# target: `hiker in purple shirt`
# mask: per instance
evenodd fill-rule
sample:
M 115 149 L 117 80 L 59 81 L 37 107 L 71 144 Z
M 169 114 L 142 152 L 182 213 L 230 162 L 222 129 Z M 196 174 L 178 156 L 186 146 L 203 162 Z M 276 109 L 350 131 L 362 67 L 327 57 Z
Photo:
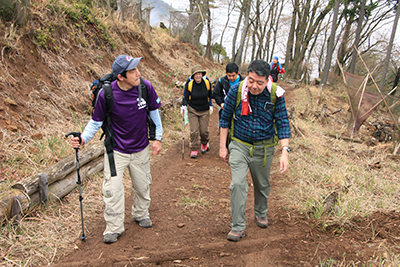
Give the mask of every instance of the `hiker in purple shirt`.
M 103 234 L 105 243 L 112 243 L 117 241 L 119 236 L 124 232 L 125 202 L 123 181 L 123 174 L 126 167 L 129 169 L 134 193 L 134 203 L 132 207 L 132 219 L 142 227 L 147 228 L 152 226 L 148 211 L 150 204 L 150 187 L 152 180 L 150 172 L 150 158 L 149 149 L 154 150 L 153 154 L 157 154 L 161 151 L 162 128 L 161 119 L 158 109 L 161 103 L 151 83 L 143 78 L 143 82 L 147 89 L 147 103 L 144 98 L 139 96 L 140 78 L 140 73 L 137 67 L 141 58 L 135 58 L 125 55 L 121 55 L 116 58 L 112 66 L 113 74 L 116 79 L 111 85 L 114 102 L 110 112 L 111 126 L 115 142 L 112 153 L 114 158 L 116 176 L 111 175 L 109 158 L 106 152 L 104 158 L 104 179 L 102 191 L 105 205 L 104 216 L 106 223 L 106 228 Z M 72 144 L 74 148 L 89 142 L 101 127 L 106 118 L 106 104 L 105 93 L 103 89 L 99 94 L 92 118 L 87 125 L 81 136 L 82 141 L 79 145 L 79 138 L 72 138 Z M 156 126 L 155 140 L 150 147 L 148 136 L 147 114 L 146 107 L 148 107 L 150 116 Z

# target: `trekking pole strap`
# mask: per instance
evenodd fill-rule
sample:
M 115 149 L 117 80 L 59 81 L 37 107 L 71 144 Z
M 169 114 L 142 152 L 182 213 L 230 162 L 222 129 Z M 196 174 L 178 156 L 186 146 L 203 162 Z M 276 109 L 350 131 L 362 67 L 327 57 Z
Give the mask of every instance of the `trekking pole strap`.
M 106 152 L 108 157 L 110 169 L 111 175 L 111 177 L 113 177 L 117 176 L 116 168 L 115 164 L 114 155 L 114 151 L 111 142 L 110 138 L 106 138 L 106 139 L 104 142 L 106 148 Z

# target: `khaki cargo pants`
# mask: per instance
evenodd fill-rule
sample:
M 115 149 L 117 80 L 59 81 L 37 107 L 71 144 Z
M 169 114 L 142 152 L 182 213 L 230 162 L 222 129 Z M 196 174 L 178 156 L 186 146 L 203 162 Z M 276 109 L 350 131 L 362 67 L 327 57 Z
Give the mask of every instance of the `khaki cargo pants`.
M 229 164 L 231 168 L 232 180 L 230 187 L 231 192 L 230 196 L 232 217 L 232 230 L 240 231 L 244 231 L 246 227 L 246 221 L 245 214 L 248 189 L 248 183 L 246 177 L 249 169 L 250 171 L 254 187 L 254 212 L 256 216 L 265 217 L 268 210 L 268 200 L 271 186 L 270 183 L 270 171 L 272 163 L 274 151 L 274 147 L 268 147 L 266 150 L 266 164 L 263 168 L 265 149 L 253 149 L 253 157 L 250 156 L 250 147 L 235 141 L 232 141 L 229 146 L 230 153 Z
M 201 144 L 206 145 L 209 141 L 209 120 L 210 114 L 209 110 L 205 111 L 197 111 L 191 107 L 189 105 L 188 108 L 188 116 L 190 127 L 190 142 L 189 146 L 192 151 L 195 150 L 199 150 L 199 134 L 200 132 L 200 136 Z
M 114 150 L 114 157 L 116 168 L 117 176 L 111 178 L 110 168 L 107 153 L 104 154 L 104 180 L 102 190 L 103 196 L 103 200 L 105 204 L 104 216 L 106 223 L 106 228 L 103 234 L 115 233 L 120 234 L 125 230 L 124 226 L 125 212 L 125 203 L 123 179 L 123 174 L 126 167 L 128 167 L 129 173 L 131 178 L 134 195 L 134 203 L 132 207 L 132 218 L 138 220 L 149 218 L 149 214 L 148 210 L 150 205 L 150 187 L 152 180 L 150 172 L 150 164 L 149 146 L 139 152 L 131 154 L 125 154 Z

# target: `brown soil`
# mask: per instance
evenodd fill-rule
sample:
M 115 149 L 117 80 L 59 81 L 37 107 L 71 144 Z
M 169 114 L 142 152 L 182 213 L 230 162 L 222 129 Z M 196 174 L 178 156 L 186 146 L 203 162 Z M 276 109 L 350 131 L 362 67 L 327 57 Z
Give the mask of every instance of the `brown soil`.
M 153 183 L 151 189 L 152 202 L 150 212 L 154 227 L 146 229 L 139 227 L 131 218 L 132 195 L 126 195 L 126 208 L 125 231 L 115 244 L 104 244 L 102 235 L 105 225 L 102 213 L 86 215 L 86 225 L 89 233 L 85 242 L 76 239 L 77 249 L 53 266 L 152 266 L 156 265 L 169 266 L 313 266 L 334 262 L 339 263 L 343 261 L 354 264 L 371 263 L 371 259 L 378 261 L 384 258 L 376 249 L 376 244 L 393 247 L 400 234 L 399 228 L 400 216 L 398 212 L 372 214 L 367 218 L 356 218 L 342 227 L 329 227 L 325 229 L 316 221 L 304 214 L 284 208 L 287 201 L 281 192 L 285 187 L 292 186 L 291 180 L 296 178 L 279 174 L 277 156 L 272 166 L 270 206 L 268 213 L 269 226 L 266 230 L 256 226 L 253 210 L 253 189 L 250 176 L 248 176 L 249 190 L 246 212 L 247 225 L 245 238 L 236 243 L 227 241 L 226 237 L 230 229 L 231 218 L 229 198 L 230 170 L 228 164 L 222 162 L 218 156 L 219 139 L 217 125 L 217 112 L 210 119 L 210 130 L 211 134 L 210 151 L 194 160 L 188 157 L 189 151 L 186 143 L 185 152 L 185 160 L 181 159 L 182 143 L 178 142 L 152 164 Z M 189 202 L 198 200 L 196 204 L 183 204 L 185 199 Z M 295 92 L 289 89 L 287 95 L 288 99 Z

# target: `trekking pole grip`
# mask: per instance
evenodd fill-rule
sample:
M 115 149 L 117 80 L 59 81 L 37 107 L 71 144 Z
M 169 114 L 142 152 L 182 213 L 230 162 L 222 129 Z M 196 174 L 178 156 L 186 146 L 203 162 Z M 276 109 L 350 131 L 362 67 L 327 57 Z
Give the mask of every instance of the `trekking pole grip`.
M 81 133 L 79 132 L 70 132 L 66 134 L 65 135 L 66 138 L 71 135 L 75 136 L 73 137 L 78 137 L 79 139 L 79 145 L 80 145 L 82 141 L 81 137 Z

